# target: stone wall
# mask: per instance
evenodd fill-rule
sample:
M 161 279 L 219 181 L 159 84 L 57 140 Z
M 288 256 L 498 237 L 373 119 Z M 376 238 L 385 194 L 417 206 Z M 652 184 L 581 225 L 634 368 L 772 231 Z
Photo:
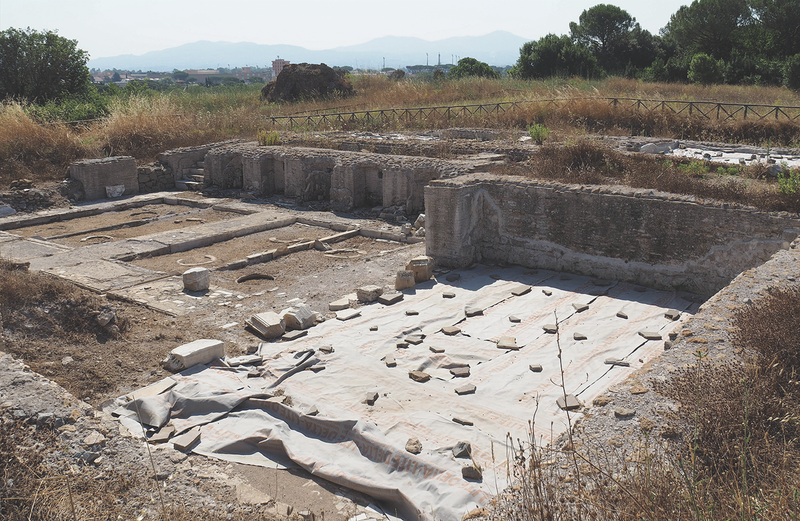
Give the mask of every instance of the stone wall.
M 238 139 L 225 142 L 215 143 L 198 146 L 173 149 L 162 153 L 158 155 L 158 161 L 167 167 L 172 171 L 174 178 L 174 182 L 180 180 L 186 171 L 187 171 L 199 162 L 204 161 L 205 157 L 209 150 L 231 144 L 239 143 Z
M 159 163 L 152 163 L 138 168 L 138 180 L 140 193 L 149 193 L 172 190 L 175 190 L 175 180 L 173 172 L 169 167 Z
M 124 186 L 121 195 L 130 195 L 137 194 L 139 190 L 137 166 L 133 157 L 129 156 L 116 156 L 106 158 L 87 160 L 76 162 L 70 165 L 69 170 L 70 177 L 81 182 L 83 186 L 86 200 L 93 200 L 109 197 L 108 187 Z
M 439 264 L 462 267 L 481 261 L 500 261 L 529 267 L 558 270 L 610 279 L 623 280 L 661 289 L 674 288 L 704 295 L 714 294 L 742 271 L 761 264 L 796 238 L 800 229 L 800 218 L 784 213 L 771 213 L 709 201 L 646 190 L 610 187 L 575 186 L 540 182 L 519 178 L 473 174 L 452 179 L 432 181 L 425 191 L 426 235 L 427 251 Z

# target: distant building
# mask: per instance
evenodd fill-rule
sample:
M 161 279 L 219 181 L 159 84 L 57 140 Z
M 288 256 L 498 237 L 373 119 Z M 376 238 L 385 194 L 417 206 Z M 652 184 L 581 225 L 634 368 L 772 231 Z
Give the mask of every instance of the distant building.
M 220 76 L 219 70 L 209 69 L 204 70 L 185 70 L 186 73 L 191 77 L 196 79 L 198 83 L 205 83 L 206 79 L 210 77 L 216 77 Z
M 245 82 L 252 78 L 257 77 L 264 79 L 265 81 L 271 78 L 270 70 L 265 70 L 259 71 L 255 70 L 251 67 L 243 67 L 238 71 L 234 73 L 235 77 L 240 80 Z
M 272 65 L 273 72 L 275 77 L 277 77 L 285 66 L 287 66 L 291 63 L 289 61 L 278 58 L 275 60 L 273 60 Z

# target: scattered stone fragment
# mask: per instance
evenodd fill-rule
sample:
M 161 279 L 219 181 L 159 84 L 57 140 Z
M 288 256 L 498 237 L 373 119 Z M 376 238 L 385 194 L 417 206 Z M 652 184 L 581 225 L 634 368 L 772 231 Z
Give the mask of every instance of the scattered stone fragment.
M 589 305 L 582 303 L 573 303 L 572 306 L 578 314 L 589 309 Z
M 540 372 L 543 370 L 542 365 L 538 364 L 531 364 L 530 366 L 529 364 L 529 369 L 533 372 Z
M 408 316 L 414 316 L 419 315 L 419 312 L 415 310 L 406 310 L 405 314 Z
M 615 366 L 627 367 L 631 366 L 629 362 L 621 359 L 606 359 L 604 362 L 605 364 Z
M 602 395 L 597 397 L 593 400 L 593 405 L 595 406 L 602 407 L 609 404 L 612 400 L 609 396 Z
M 528 285 L 521 285 L 511 290 L 512 295 L 517 296 L 521 296 L 526 294 L 530 292 L 532 288 Z
M 463 366 L 461 367 L 455 367 L 450 369 L 450 373 L 455 377 L 466 377 L 470 376 L 470 366 Z
M 405 446 L 405 450 L 413 454 L 420 454 L 422 451 L 422 445 L 419 439 L 415 438 L 409 438 Z
M 414 381 L 422 383 L 427 382 L 430 378 L 429 374 L 422 371 L 409 371 L 409 377 Z
M 392 305 L 401 301 L 404 299 L 404 293 L 395 292 L 390 294 L 384 294 L 378 297 L 377 302 L 384 305 Z
M 681 431 L 671 424 L 667 424 L 662 427 L 660 434 L 662 438 L 676 438 L 681 435 Z
M 556 324 L 546 324 L 543 326 L 543 330 L 547 333 L 551 334 L 555 334 L 556 333 L 558 328 Z
M 470 442 L 464 441 L 458 441 L 452 449 L 453 456 L 457 458 L 466 457 L 470 457 L 472 451 Z
M 542 293 L 546 296 L 551 296 L 552 294 L 552 290 L 542 289 Z
M 409 344 L 418 345 L 422 343 L 424 339 L 425 335 L 417 334 L 413 334 L 415 335 L 410 335 L 405 338 L 405 341 L 409 343 Z
M 459 387 L 455 389 L 456 394 L 461 395 L 473 394 L 476 390 L 476 386 L 473 384 L 466 384 L 464 385 Z
M 263 361 L 263 357 L 257 354 L 251 354 L 230 358 L 225 359 L 226 363 L 231 367 L 236 367 L 244 365 L 259 364 Z
M 451 291 L 447 291 L 442 294 L 443 299 L 444 298 L 449 299 L 455 298 L 455 293 Z
M 616 314 L 617 317 L 624 319 L 628 319 L 628 315 L 626 313 L 622 311 L 618 311 Z
M 673 342 L 669 340 L 668 340 L 664 342 L 664 350 L 668 350 L 672 348 L 673 346 Z
M 514 315 L 510 315 L 512 316 L 509 316 L 509 321 L 512 323 L 520 323 L 521 321 L 522 320 L 518 317 Z
M 284 309 L 280 314 L 283 318 L 286 325 L 286 329 L 303 330 L 310 328 L 316 324 L 317 313 L 313 311 L 310 307 L 304 304 Z
M 497 345 L 498 348 L 501 349 L 518 350 L 519 346 L 516 343 L 516 339 L 513 337 L 504 336 L 499 338 Z
M 434 346 L 430 346 L 429 348 L 431 352 L 435 353 L 436 354 L 440 354 L 445 352 L 445 349 L 440 347 Z
M 615 417 L 622 419 L 629 419 L 635 415 L 635 410 L 623 407 L 616 407 L 614 410 Z
M 472 421 L 471 420 L 459 417 L 454 417 L 453 416 L 452 421 L 459 424 L 467 426 L 472 426 L 474 425 Z
M 661 340 L 662 338 L 661 334 L 657 332 L 647 331 L 640 331 L 638 334 L 647 340 Z
M 312 406 L 304 413 L 308 416 L 317 416 L 319 413 L 319 411 L 317 407 L 316 406 Z
M 385 365 L 388 367 L 396 367 L 397 363 L 393 355 L 387 355 L 384 359 Z
M 356 294 L 359 301 L 366 303 L 370 303 L 376 301 L 380 295 L 381 296 L 383 292 L 383 288 L 379 286 L 375 285 L 370 285 L 361 287 L 356 290 Z
M 575 332 L 573 335 L 573 339 L 577 341 L 580 341 L 587 340 L 587 336 L 584 334 L 579 332 Z
M 460 280 L 462 274 L 458 273 L 451 273 L 446 276 L 446 280 L 449 282 L 454 282 Z
M 309 331 L 305 330 L 294 330 L 286 332 L 282 337 L 282 340 L 287 341 L 292 341 L 307 335 Z
M 674 321 L 678 320 L 681 316 L 681 312 L 675 309 L 671 309 L 666 312 L 665 312 L 664 316 L 669 319 Z
M 457 334 L 461 332 L 460 328 L 453 326 L 446 326 L 442 328 L 442 333 L 448 336 L 452 336 Z
M 116 316 L 115 312 L 111 310 L 107 310 L 99 313 L 96 318 L 97 324 L 102 327 L 106 327 L 108 324 L 112 323 L 116 320 Z
M 462 467 L 462 478 L 469 480 L 478 480 L 478 481 L 482 480 L 482 470 L 475 465 L 472 464 L 467 466 Z
M 325 346 L 321 346 L 319 349 L 322 353 L 329 354 L 333 353 L 334 352 L 334 348 L 332 346 L 328 345 L 323 345 Z
M 342 298 L 329 304 L 329 310 L 334 312 L 344 310 L 350 308 L 350 302 L 348 298 Z
M 83 443 L 88 446 L 92 446 L 104 443 L 108 440 L 104 435 L 97 431 L 93 431 L 83 439 Z
M 332 247 L 327 243 L 319 240 L 320 239 L 316 239 L 314 242 L 314 248 L 319 251 L 331 251 Z
M 469 307 L 465 308 L 465 313 L 467 317 L 471 317 L 476 316 L 483 315 L 483 310 L 482 308 L 472 307 Z
M 357 309 L 347 309 L 336 312 L 336 319 L 343 321 L 349 320 L 360 315 L 361 311 Z
M 201 267 L 194 267 L 184 272 L 182 276 L 184 290 L 192 292 L 197 292 L 209 290 L 210 280 L 210 272 L 207 268 Z
M 61 362 L 63 366 L 66 366 L 75 361 L 74 360 L 71 356 L 67 356 L 63 358 Z
M 650 390 L 640 385 L 634 385 L 630 390 L 631 394 L 637 395 L 646 393 Z
M 267 339 L 280 337 L 285 332 L 286 326 L 284 318 L 275 312 L 269 311 L 254 315 L 249 319 L 246 320 L 246 324 L 253 330 L 254 330 L 262 337 Z
M 371 326 L 369 330 L 373 332 L 376 331 L 378 331 L 378 326 L 376 325 L 372 326 Z
M 160 429 L 149 438 L 148 441 L 153 444 L 166 442 L 173 435 L 175 431 L 175 427 L 171 425 L 166 425 Z
M 415 283 L 414 272 L 410 270 L 401 270 L 397 272 L 395 282 L 395 289 L 399 291 L 410 288 L 414 287 Z
M 162 361 L 162 365 L 168 370 L 178 372 L 198 364 L 205 364 L 210 362 L 217 358 L 224 358 L 224 344 L 221 340 L 207 339 L 199 339 L 192 342 L 180 346 L 172 350 L 166 359 Z
M 183 452 L 188 452 L 200 439 L 201 435 L 199 427 L 195 427 L 181 435 L 172 439 L 173 447 L 177 450 Z
M 557 406 L 563 410 L 569 411 L 579 409 L 582 405 L 578 399 L 573 394 L 569 394 L 565 396 L 567 397 L 561 396 L 556 401 Z
M 414 280 L 416 284 L 430 280 L 433 274 L 434 264 L 434 258 L 427 256 L 414 257 L 407 265 L 406 270 L 412 271 L 414 275 Z
M 379 393 L 374 391 L 370 391 L 366 393 L 366 395 L 364 403 L 371 406 L 375 403 L 379 396 Z

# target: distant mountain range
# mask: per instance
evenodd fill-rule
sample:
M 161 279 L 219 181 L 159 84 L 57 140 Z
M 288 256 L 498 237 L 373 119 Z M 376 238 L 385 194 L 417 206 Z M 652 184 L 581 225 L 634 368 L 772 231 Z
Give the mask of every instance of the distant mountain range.
M 471 57 L 495 66 L 513 65 L 519 56 L 519 48 L 529 40 L 505 31 L 496 31 L 487 35 L 471 37 L 456 37 L 435 41 L 427 41 L 419 38 L 387 36 L 356 45 L 316 51 L 297 46 L 201 41 L 159 51 L 154 51 L 141 55 L 124 55 L 91 59 L 88 63 L 89 68 L 152 71 L 164 71 L 226 67 L 232 68 L 246 66 L 269 67 L 275 58 L 280 57 L 294 63 L 325 63 L 331 66 L 351 66 L 357 68 L 381 69 L 385 63 L 386 67 L 398 68 L 410 65 L 419 65 L 443 63 L 457 62 L 457 58 Z

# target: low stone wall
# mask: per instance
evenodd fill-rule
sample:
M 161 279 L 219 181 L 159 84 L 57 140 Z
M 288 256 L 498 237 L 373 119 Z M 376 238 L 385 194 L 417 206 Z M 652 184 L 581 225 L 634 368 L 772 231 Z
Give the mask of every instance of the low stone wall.
M 174 190 L 175 186 L 175 180 L 173 172 L 170 168 L 159 163 L 153 163 L 138 168 L 138 180 L 140 193 L 150 193 L 170 190 Z
M 631 282 L 660 289 L 678 289 L 709 296 L 727 285 L 736 275 L 766 261 L 778 250 L 787 248 L 798 235 L 800 220 L 796 215 L 762 212 L 753 209 L 648 190 L 610 187 L 578 186 L 539 182 L 516 177 L 500 177 L 483 174 L 474 174 L 451 179 L 433 181 L 425 189 L 425 204 L 427 253 L 442 265 L 462 267 L 481 261 L 500 261 L 535 268 L 550 269 Z
M 134 157 L 129 156 L 116 156 L 106 158 L 87 160 L 76 162 L 70 165 L 69 170 L 70 177 L 82 182 L 86 200 L 94 200 L 108 197 L 107 187 L 123 186 L 123 191 L 118 195 L 133 195 L 139 193 L 138 173 Z
M 173 181 L 177 181 L 181 179 L 185 170 L 189 169 L 199 162 L 204 161 L 206 155 L 211 149 L 239 142 L 239 140 L 225 142 L 208 144 L 199 146 L 178 148 L 164 152 L 158 155 L 158 161 L 170 169 L 173 175 Z

